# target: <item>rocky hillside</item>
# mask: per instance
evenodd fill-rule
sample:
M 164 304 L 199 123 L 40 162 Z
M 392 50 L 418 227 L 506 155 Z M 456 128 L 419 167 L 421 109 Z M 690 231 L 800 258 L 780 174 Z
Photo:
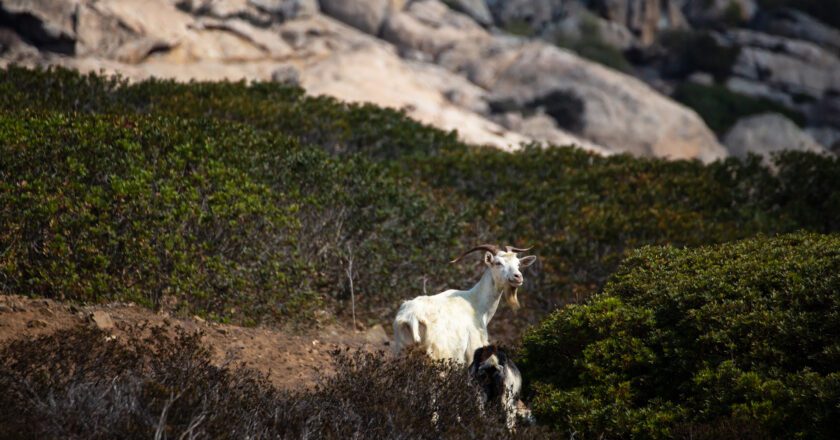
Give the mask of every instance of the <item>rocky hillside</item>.
M 815 16 L 836 24 L 830 7 L 804 1 L 741 0 L 704 2 L 681 0 L 566 1 L 550 0 L 369 0 L 353 2 L 334 0 L 6 0 L 0 2 L 0 60 L 1 64 L 62 65 L 85 71 L 117 72 L 131 79 L 158 77 L 207 80 L 234 79 L 269 80 L 301 84 L 308 92 L 401 109 L 414 118 L 458 133 L 465 141 L 510 149 L 530 141 L 577 145 L 604 154 L 623 152 L 649 156 L 711 160 L 746 151 L 766 152 L 763 145 L 748 140 L 775 137 L 776 124 L 750 124 L 750 135 L 726 136 L 726 132 L 742 116 L 770 112 L 782 114 L 797 124 L 792 131 L 786 124 L 784 137 L 821 150 L 833 148 L 840 137 L 840 31 Z M 748 139 L 739 145 L 729 145 L 725 139 Z

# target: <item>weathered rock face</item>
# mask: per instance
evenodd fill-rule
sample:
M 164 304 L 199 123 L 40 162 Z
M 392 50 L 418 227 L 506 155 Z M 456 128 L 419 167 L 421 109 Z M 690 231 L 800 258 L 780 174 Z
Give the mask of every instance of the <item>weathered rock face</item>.
M 444 52 L 460 42 L 475 40 L 486 40 L 490 38 L 488 33 L 467 16 L 454 12 L 441 2 L 435 1 L 417 1 L 410 4 L 406 10 L 392 14 L 383 26 L 382 38 L 396 46 L 399 50 L 419 52 L 435 59 Z
M 733 24 L 737 22 L 745 23 L 751 19 L 756 13 L 758 9 L 755 0 L 711 0 L 697 1 L 685 0 L 683 10 L 689 22 L 696 25 L 703 26 L 707 26 L 714 25 L 718 23 L 728 23 Z
M 744 157 L 749 153 L 754 153 L 768 158 L 772 153 L 784 150 L 791 150 L 808 151 L 822 153 L 826 152 L 825 148 L 819 144 L 807 133 L 798 128 L 793 122 L 781 115 L 773 113 L 767 113 L 740 119 L 725 136 L 723 141 L 732 155 L 739 157 Z
M 547 36 L 554 37 L 559 36 L 574 41 L 584 38 L 591 38 L 594 33 L 600 41 L 619 50 L 625 50 L 639 46 L 639 41 L 633 33 L 622 24 L 604 19 L 583 8 L 568 8 L 566 15 L 544 31 Z
M 57 64 L 85 71 L 118 72 L 132 80 L 152 76 L 184 80 L 256 79 L 300 84 L 311 93 L 331 95 L 349 101 L 363 101 L 400 109 L 419 120 L 446 129 L 456 129 L 465 141 L 510 149 L 529 141 L 576 145 L 603 153 L 627 151 L 642 155 L 712 160 L 726 153 L 696 114 L 661 95 L 636 79 L 610 70 L 554 46 L 487 30 L 482 10 L 511 17 L 528 17 L 530 23 L 544 23 L 550 32 L 575 20 L 561 0 L 540 0 L 535 2 L 466 0 L 452 3 L 453 8 L 437 0 L 361 0 L 357 1 L 321 0 L 57 0 L 53 1 L 5 1 L 0 5 L 5 17 L 25 15 L 38 25 L 30 36 L 14 28 L 5 35 L 0 31 L 1 63 Z M 655 9 L 647 0 L 632 0 L 624 4 L 631 18 L 613 22 L 588 14 L 587 19 L 598 23 L 602 38 L 606 30 L 615 29 L 614 46 L 624 48 L 639 44 L 624 24 L 643 34 L 652 25 L 648 18 L 659 16 L 652 32 L 680 21 L 666 1 Z M 44 46 L 59 41 L 69 45 L 68 56 L 44 53 Z M 499 102 L 513 102 L 514 109 L 498 109 Z M 35 35 L 47 35 L 50 43 L 43 43 Z
M 807 42 L 787 39 L 745 30 L 732 30 L 725 35 L 737 44 L 742 46 L 740 54 L 733 68 L 733 74 L 749 80 L 762 82 L 770 87 L 780 89 L 790 94 L 802 94 L 819 98 L 830 90 L 840 90 L 840 59 L 817 46 Z
M 676 0 L 595 0 L 591 2 L 593 9 L 607 19 L 624 25 L 635 34 L 643 45 L 648 45 L 654 42 L 659 31 L 665 29 L 682 29 L 687 27 L 687 22 Z
M 336 0 L 319 0 L 322 11 L 326 14 L 336 19 L 352 26 L 369 34 L 377 35 L 389 9 L 389 0 L 372 0 L 358 1 Z
M 638 80 L 582 59 L 569 52 L 541 42 L 528 42 L 522 39 L 488 34 L 481 28 L 462 22 L 460 15 L 444 8 L 439 2 L 427 1 L 413 3 L 385 26 L 384 37 L 399 47 L 422 52 L 450 71 L 463 75 L 472 82 L 491 92 L 492 102 L 511 102 L 515 108 L 522 108 L 560 91 L 575 95 L 583 104 L 580 124 L 569 125 L 565 120 L 556 120 L 557 125 L 566 131 L 581 126 L 577 132 L 568 133 L 606 147 L 611 151 L 631 152 L 635 154 L 677 158 L 697 158 L 708 161 L 725 156 L 726 152 L 696 113 L 662 96 Z
M 484 0 L 451 0 L 450 4 L 455 9 L 469 16 L 479 24 L 483 26 L 489 26 L 493 24 L 493 18 L 488 7 Z
M 840 30 L 835 29 L 804 13 L 793 9 L 785 8 L 761 12 L 755 19 L 754 26 L 757 30 L 767 33 L 811 42 L 821 47 L 826 48 L 836 54 L 840 52 Z
M 564 0 L 485 0 L 497 25 L 504 28 L 526 27 L 532 31 L 538 32 L 551 23 L 563 15 Z
M 677 158 L 697 158 L 706 161 L 724 157 L 726 152 L 717 142 L 714 135 L 704 124 L 697 114 L 666 98 L 636 79 L 583 60 L 564 50 L 543 44 L 529 43 L 516 50 L 513 59 L 493 75 L 493 83 L 489 85 L 497 99 L 506 99 L 518 102 L 527 102 L 560 90 L 574 95 L 584 103 L 582 130 L 577 134 L 614 150 L 642 155 Z
M 74 23 L 74 14 L 79 1 L 67 0 L 63 1 L 45 0 L 4 0 L 1 5 L 5 23 L 0 23 L 13 29 L 22 37 L 47 51 L 69 54 L 73 53 L 73 41 L 76 37 Z
M 829 127 L 807 127 L 806 132 L 813 137 L 816 142 L 835 154 L 840 155 L 840 129 Z

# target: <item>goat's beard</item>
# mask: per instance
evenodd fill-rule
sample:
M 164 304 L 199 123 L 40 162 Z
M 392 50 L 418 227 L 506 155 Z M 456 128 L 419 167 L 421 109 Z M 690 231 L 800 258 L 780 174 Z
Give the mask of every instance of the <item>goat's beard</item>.
M 520 304 L 518 300 L 517 293 L 517 287 L 509 286 L 511 285 L 506 285 L 503 292 L 505 300 L 512 310 L 517 310 L 520 308 Z

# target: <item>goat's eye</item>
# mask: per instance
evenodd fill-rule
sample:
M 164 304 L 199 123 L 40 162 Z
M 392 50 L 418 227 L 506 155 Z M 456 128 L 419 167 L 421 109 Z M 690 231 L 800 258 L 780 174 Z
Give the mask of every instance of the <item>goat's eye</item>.
M 501 266 L 502 264 L 501 262 L 497 261 L 496 260 L 493 264 L 497 266 Z

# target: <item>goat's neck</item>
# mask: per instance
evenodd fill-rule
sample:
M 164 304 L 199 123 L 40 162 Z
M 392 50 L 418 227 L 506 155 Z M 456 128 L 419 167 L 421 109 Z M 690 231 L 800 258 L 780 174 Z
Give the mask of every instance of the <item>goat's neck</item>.
M 495 284 L 491 270 L 487 268 L 479 281 L 469 292 L 478 317 L 486 326 L 494 315 L 498 307 L 502 294 L 502 287 Z

